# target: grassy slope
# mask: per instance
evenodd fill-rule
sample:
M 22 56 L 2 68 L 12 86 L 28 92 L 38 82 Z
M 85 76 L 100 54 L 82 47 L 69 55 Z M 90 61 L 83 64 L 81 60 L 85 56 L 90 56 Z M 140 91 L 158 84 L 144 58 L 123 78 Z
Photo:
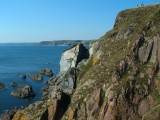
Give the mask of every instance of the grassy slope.
M 101 55 L 100 59 L 96 59 L 96 56 L 91 56 L 90 61 L 87 66 L 83 67 L 83 73 L 85 73 L 81 79 L 79 85 L 79 86 L 83 86 L 82 84 L 89 80 L 93 80 L 96 82 L 94 82 L 88 86 L 87 85 L 85 90 L 84 91 L 83 87 L 79 87 L 73 96 L 72 102 L 71 106 L 74 106 L 74 103 L 83 102 L 83 99 L 90 93 L 95 89 L 102 87 L 103 83 L 110 83 L 111 81 L 110 82 L 111 73 L 117 69 L 121 60 L 125 59 L 126 56 L 131 54 L 131 48 L 133 44 L 139 37 L 142 33 L 145 33 L 147 38 L 152 38 L 155 36 L 160 35 L 160 4 L 156 4 L 158 5 L 152 5 L 130 9 L 125 10 L 121 12 L 118 14 L 116 22 L 114 28 L 106 33 L 104 36 L 99 39 L 99 51 L 102 51 L 102 55 Z M 126 73 L 121 79 L 120 81 L 119 87 L 115 88 L 115 90 L 120 90 L 122 86 L 124 87 L 128 87 L 127 84 L 128 83 L 126 79 L 127 75 Z M 160 96 L 159 96 L 155 90 L 154 88 L 151 92 L 152 96 L 154 96 L 155 100 L 159 101 Z M 141 65 L 140 69 L 141 71 L 145 70 L 146 64 L 142 65 L 140 61 L 137 60 L 136 63 L 139 65 Z M 141 85 L 146 84 L 142 79 L 137 78 L 135 79 L 139 79 L 139 83 L 136 83 Z M 150 24 L 151 22 L 150 29 L 148 29 L 147 25 L 150 21 Z M 81 96 L 82 97 L 77 97 L 77 96 Z M 149 64 L 151 63 L 146 63 Z

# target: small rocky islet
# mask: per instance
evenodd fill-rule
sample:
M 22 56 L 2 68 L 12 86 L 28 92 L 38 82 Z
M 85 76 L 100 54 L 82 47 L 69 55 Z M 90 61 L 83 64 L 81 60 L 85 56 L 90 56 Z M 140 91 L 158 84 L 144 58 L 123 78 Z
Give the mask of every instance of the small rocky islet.
M 21 110 L 16 111 L 14 115 L 12 113 L 12 120 L 73 120 L 77 119 L 84 120 L 139 120 L 159 120 L 160 116 L 160 46 L 160 29 L 159 25 L 160 17 L 160 4 L 154 4 L 156 5 L 151 5 L 124 10 L 117 15 L 113 29 L 109 31 L 103 36 L 96 41 L 91 42 L 88 49 L 85 48 L 83 44 L 80 43 L 63 52 L 60 63 L 60 71 L 57 75 L 53 75 L 50 79 L 45 82 L 49 85 L 42 88 L 41 95 L 42 93 L 42 100 L 36 102 Z
M 7 88 L 4 83 L 0 82 L 0 89 L 4 89 L 3 90 L 7 89 Z

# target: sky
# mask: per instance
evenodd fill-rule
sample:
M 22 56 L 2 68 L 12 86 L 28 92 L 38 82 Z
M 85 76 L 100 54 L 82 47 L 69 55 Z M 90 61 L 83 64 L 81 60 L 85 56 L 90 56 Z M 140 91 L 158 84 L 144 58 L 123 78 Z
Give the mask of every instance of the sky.
M 159 0 L 147 0 L 143 1 L 139 0 L 126 0 L 122 1 L 116 0 L 0 0 L 0 43 L 35 42 L 45 41 L 58 40 L 88 40 L 97 39 L 104 35 L 105 33 L 113 28 L 114 22 L 117 15 L 120 11 L 131 8 L 135 8 L 138 3 L 139 7 L 142 3 L 142 2 L 146 5 L 151 4 L 160 3 Z

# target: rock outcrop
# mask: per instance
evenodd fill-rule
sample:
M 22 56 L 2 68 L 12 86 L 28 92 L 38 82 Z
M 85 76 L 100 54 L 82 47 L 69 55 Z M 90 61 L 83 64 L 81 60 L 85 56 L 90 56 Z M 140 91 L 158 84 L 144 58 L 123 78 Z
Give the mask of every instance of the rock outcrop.
M 79 67 L 86 72 L 79 71 L 78 78 L 81 73 L 85 73 L 82 78 L 77 88 L 72 97 L 70 105 L 66 113 L 63 117 L 62 120 L 84 119 L 89 120 L 131 120 L 149 119 L 156 120 L 160 118 L 159 94 L 160 89 L 159 84 L 160 86 L 159 57 L 160 53 L 159 52 L 160 41 L 159 37 L 160 33 L 157 24 L 160 19 L 155 19 L 159 10 L 160 12 L 160 4 L 121 11 L 118 15 L 113 29 L 114 30 L 108 31 L 104 36 L 100 38 L 96 44 L 96 51 L 91 50 L 91 55 L 90 60 L 85 66 Z M 146 16 L 145 20 L 140 17 L 145 15 Z M 97 57 L 98 54 L 101 57 Z M 154 8 L 154 12 L 152 11 Z
M 5 88 L 4 83 L 0 82 L 0 88 L 4 88 L 4 86 Z
M 80 43 L 73 46 L 73 47 L 63 52 L 62 55 L 60 62 L 60 72 L 62 72 L 62 73 L 67 71 L 69 68 L 73 67 L 77 67 L 78 63 L 82 60 L 88 58 L 89 54 L 88 56 L 88 51 L 84 46 L 84 45 Z
M 40 75 L 34 74 L 29 74 L 29 77 L 34 80 L 37 80 L 42 81 L 43 79 L 44 78 Z
M 22 89 L 17 89 L 12 91 L 11 94 L 12 95 L 16 97 L 25 98 L 31 98 L 35 96 L 35 94 L 32 89 L 32 86 L 27 85 L 21 88 Z
M 38 71 L 39 73 L 49 76 L 53 76 L 53 73 L 51 69 L 42 69 Z
M 48 80 L 47 83 L 53 86 L 58 86 L 67 94 L 72 94 L 72 92 L 74 89 L 76 85 L 77 79 L 76 73 L 77 75 L 76 71 L 77 72 L 76 68 L 70 68 L 69 71 L 65 72 L 67 73 L 61 74 L 55 77 Z
M 23 79 L 27 78 L 25 77 L 27 76 L 23 74 L 23 75 L 18 76 Z
M 68 106 L 68 102 L 70 101 L 70 97 L 69 99 L 60 89 L 57 88 L 52 91 L 56 90 L 52 95 L 51 93 L 51 98 L 53 99 L 49 99 L 46 101 L 38 101 L 34 103 L 29 105 L 28 107 L 23 110 L 19 110 L 14 116 L 13 120 L 33 120 L 31 119 L 36 120 L 60 120 L 66 110 Z
M 17 83 L 13 82 L 12 81 L 11 86 L 17 86 Z
M 5 83 L 0 82 L 0 89 L 4 89 L 3 90 L 7 89 L 4 84 Z
M 55 86 L 59 86 L 63 91 L 65 93 L 69 95 L 71 95 L 73 91 L 76 87 L 77 81 L 77 77 L 78 71 L 76 67 L 77 67 L 78 63 L 79 63 L 89 57 L 88 51 L 83 45 L 83 44 L 79 43 L 81 44 L 77 44 L 73 46 L 69 49 L 62 53 L 62 56 L 60 62 L 60 71 L 58 75 L 54 76 L 47 81 L 45 82 L 47 83 L 53 86 L 53 87 Z M 42 89 L 42 98 L 44 98 L 43 95 L 47 96 L 46 95 L 49 93 L 44 92 L 44 94 Z M 51 89 L 47 89 L 49 90 Z M 49 92 L 51 91 L 47 91 Z

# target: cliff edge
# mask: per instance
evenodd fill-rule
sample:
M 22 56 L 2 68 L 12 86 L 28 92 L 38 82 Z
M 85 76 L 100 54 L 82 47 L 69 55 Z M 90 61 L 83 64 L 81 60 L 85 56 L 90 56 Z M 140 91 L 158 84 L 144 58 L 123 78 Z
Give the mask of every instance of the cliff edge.
M 156 120 L 160 119 L 160 49 L 160 4 L 155 4 L 126 10 L 122 11 L 117 15 L 113 29 L 109 31 L 103 36 L 99 40 L 91 42 L 88 50 L 90 55 L 88 59 L 82 59 L 72 68 L 61 77 L 61 81 L 65 81 L 68 75 L 65 74 L 69 72 L 70 76 L 74 76 L 74 80 L 76 80 L 76 85 L 70 94 L 66 92 L 59 86 L 54 86 L 52 84 L 50 96 L 45 100 L 31 105 L 27 108 L 21 111 L 17 112 L 13 119 L 29 119 L 33 117 L 31 113 L 33 112 L 34 118 L 37 120 L 56 120 L 60 119 L 65 120 L 141 120 L 145 120 L 149 119 Z M 76 70 L 76 72 L 72 72 Z
M 79 81 L 78 86 L 72 97 L 71 102 L 67 111 L 63 117 L 63 120 L 71 120 L 75 119 L 82 120 L 138 120 L 142 119 L 144 120 L 149 119 L 156 120 L 160 119 L 160 68 L 159 70 L 160 62 L 160 4 L 156 4 L 137 8 L 129 9 L 122 11 L 117 15 L 113 29 L 109 31 L 96 42 L 92 43 L 92 53 L 86 65 L 81 67 L 79 74 Z

